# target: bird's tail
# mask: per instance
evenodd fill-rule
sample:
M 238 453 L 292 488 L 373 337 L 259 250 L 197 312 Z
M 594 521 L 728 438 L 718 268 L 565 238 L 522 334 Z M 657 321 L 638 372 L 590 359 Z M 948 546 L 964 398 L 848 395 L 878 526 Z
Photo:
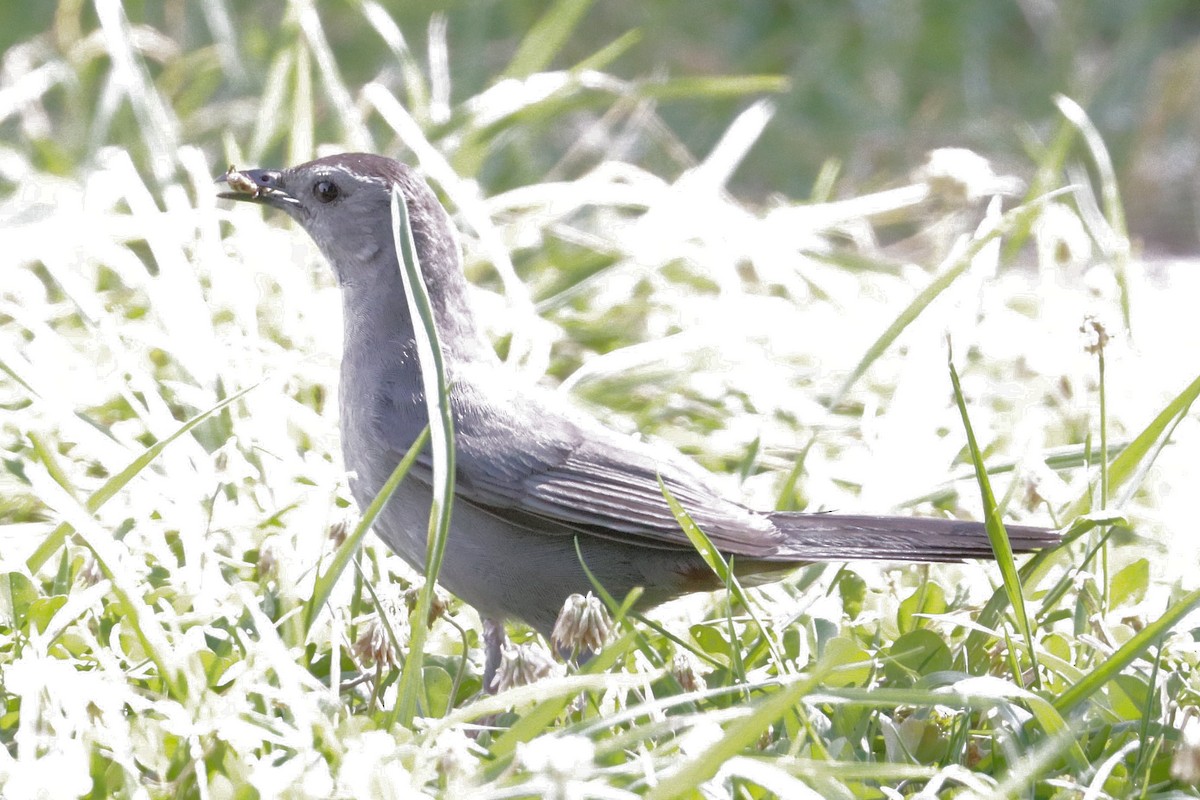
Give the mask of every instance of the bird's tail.
M 775 512 L 770 515 L 771 520 L 784 535 L 785 540 L 771 560 L 807 561 L 830 560 L 882 560 L 936 562 L 950 562 L 976 558 L 989 559 L 995 557 L 983 523 L 940 518 L 863 516 L 816 513 Z M 1060 538 L 1056 532 L 1044 528 L 1010 525 L 1006 529 L 1012 549 L 1016 553 L 1033 551 L 1058 545 Z

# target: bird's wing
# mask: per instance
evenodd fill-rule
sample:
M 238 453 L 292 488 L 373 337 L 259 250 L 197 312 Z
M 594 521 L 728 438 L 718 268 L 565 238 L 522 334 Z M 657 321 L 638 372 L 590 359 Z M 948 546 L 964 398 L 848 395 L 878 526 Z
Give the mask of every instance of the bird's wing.
M 585 534 L 657 548 L 691 549 L 691 545 L 670 510 L 660 488 L 659 478 L 721 552 L 743 558 L 743 563 L 870 558 L 892 560 L 948 561 L 989 556 L 992 544 L 982 523 L 945 519 L 756 512 L 722 496 L 705 474 L 666 445 L 649 445 L 613 432 L 571 412 L 562 399 L 522 390 L 506 390 L 501 381 L 463 381 L 455 385 L 456 502 L 466 502 L 512 525 L 546 535 Z M 1021 552 L 1055 545 L 1058 535 L 1044 529 L 1014 526 L 1008 528 L 1014 551 Z M 415 477 L 429 484 L 432 477 L 428 452 L 414 465 Z M 392 453 L 404 453 L 408 444 L 392 442 Z M 487 396 L 471 387 L 487 386 Z
M 490 397 L 476 396 L 469 384 L 455 389 L 456 500 L 472 503 L 516 526 L 548 533 L 582 533 L 658 547 L 691 549 L 691 544 L 674 517 L 662 493 L 658 477 L 714 544 L 724 552 L 749 557 L 766 557 L 776 552 L 783 538 L 768 517 L 725 498 L 711 486 L 707 477 L 666 446 L 643 444 L 569 412 L 559 399 L 520 391 L 500 402 L 489 384 Z M 430 473 L 427 457 L 418 462 L 423 477 Z
M 724 552 L 747 556 L 768 556 L 776 550 L 781 538 L 770 520 L 720 496 L 698 477 L 667 460 L 660 460 L 639 452 L 640 448 L 609 444 L 602 451 L 590 440 L 569 451 L 560 461 L 539 463 L 534 469 L 504 470 L 514 465 L 491 460 L 487 469 L 461 470 L 457 496 L 484 507 L 516 524 L 541 528 L 537 521 L 555 523 L 568 529 L 621 540 L 637 539 L 641 545 L 691 549 L 691 545 L 664 498 L 659 478 L 714 544 Z

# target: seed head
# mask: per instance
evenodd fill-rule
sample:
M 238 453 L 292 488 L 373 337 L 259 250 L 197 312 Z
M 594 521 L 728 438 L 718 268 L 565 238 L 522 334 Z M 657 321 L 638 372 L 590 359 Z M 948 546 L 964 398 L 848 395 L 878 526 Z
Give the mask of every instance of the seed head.
M 575 594 L 570 595 L 565 602 L 558 616 L 552 635 L 552 643 L 556 649 L 575 652 L 598 652 L 610 636 L 612 624 L 603 603 L 590 592 L 586 596 Z
M 517 645 L 506 645 L 502 648 L 501 661 L 495 679 L 496 691 L 502 691 L 506 689 L 529 684 L 555 673 L 558 667 L 546 649 L 534 643 Z

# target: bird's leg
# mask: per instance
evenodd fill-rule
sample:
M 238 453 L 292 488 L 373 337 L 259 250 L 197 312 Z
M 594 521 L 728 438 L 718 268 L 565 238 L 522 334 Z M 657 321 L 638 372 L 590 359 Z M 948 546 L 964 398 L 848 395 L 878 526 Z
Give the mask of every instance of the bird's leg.
M 496 681 L 502 655 L 502 648 L 507 640 L 503 621 L 494 619 L 483 619 L 483 636 L 485 648 L 485 663 L 483 679 L 484 690 L 489 694 L 494 694 L 497 689 Z

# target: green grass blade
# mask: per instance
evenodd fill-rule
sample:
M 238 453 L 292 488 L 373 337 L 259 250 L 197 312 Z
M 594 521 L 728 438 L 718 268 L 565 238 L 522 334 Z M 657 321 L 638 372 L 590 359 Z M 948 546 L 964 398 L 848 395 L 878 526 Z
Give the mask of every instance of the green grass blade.
M 1033 202 L 1050 192 L 1059 184 L 1062 171 L 1068 155 L 1075 141 L 1076 129 L 1064 120 L 1056 130 L 1050 144 L 1043 149 L 1028 190 L 1024 196 L 1023 205 Z M 1023 219 L 1014 226 L 1002 249 L 1001 260 L 1006 261 L 1012 259 L 1027 242 L 1032 232 L 1036 216 L 1032 216 Z
M 578 535 L 574 541 L 576 556 L 586 576 L 593 587 L 596 594 L 606 606 L 611 614 L 614 614 L 614 623 L 617 619 L 615 615 L 622 606 L 592 572 L 585 561 L 580 545 Z
M 1112 258 L 1114 274 L 1118 286 L 1123 323 L 1127 331 L 1131 329 L 1131 300 L 1127 274 L 1130 250 L 1126 218 L 1111 157 L 1101 135 L 1082 107 L 1072 99 L 1060 94 L 1054 97 L 1054 101 L 1060 112 L 1080 133 L 1089 152 L 1099 180 L 1103 211 L 1111 236 L 1100 236 L 1100 243 L 1106 254 Z
M 403 34 L 388 10 L 374 0 L 366 0 L 362 5 L 361 10 L 368 23 L 387 45 L 394 61 L 399 65 L 406 94 L 405 101 L 406 107 L 412 115 L 423 122 L 428 122 L 431 117 L 430 87 L 420 64 L 405 40 Z
M 738 599 L 743 602 L 740 586 L 736 586 L 736 582 L 731 580 L 732 574 L 724 557 L 676 499 L 660 477 L 658 477 L 660 489 L 679 525 L 703 560 L 723 583 L 735 585 L 733 590 Z
M 333 116 L 342 127 L 343 139 L 352 150 L 374 151 L 374 143 L 355 106 L 353 93 L 341 76 L 337 60 L 330 46 L 315 3 L 295 3 L 292 7 L 315 64 L 317 74 L 321 78 L 328 104 L 332 106 Z
M 601 675 L 576 675 L 544 678 L 533 684 L 522 685 L 501 691 L 493 695 L 482 695 L 467 705 L 453 710 L 444 717 L 428 721 L 430 731 L 433 735 L 456 726 L 460 726 L 490 715 L 503 713 L 515 707 L 534 707 L 555 702 L 556 698 L 564 698 L 568 701 L 582 692 L 602 692 L 621 689 L 636 690 L 644 686 L 647 680 L 654 680 L 657 676 L 651 672 L 634 675 L 617 673 Z
M 426 552 L 425 581 L 410 619 L 409 652 L 402 670 L 397 701 L 390 722 L 410 726 L 416 713 L 422 682 L 424 646 L 428 631 L 430 610 L 448 536 L 454 493 L 455 457 L 453 424 L 446 371 L 430 298 L 421 271 L 405 198 L 400 188 L 393 186 L 391 202 L 394 244 L 403 278 L 410 317 L 414 322 L 414 330 L 426 405 L 430 421 L 429 428 L 433 458 L 432 499 Z
M 23 378 L 2 359 L 0 359 L 0 372 L 6 375 L 18 384 L 31 396 L 38 396 L 37 393 L 29 383 Z
M 775 662 L 782 672 L 787 668 L 769 628 L 762 623 L 756 612 L 756 606 L 752 604 L 737 579 L 733 571 L 722 555 L 673 495 L 659 475 L 660 489 L 676 520 L 699 554 L 736 599 L 740 602 L 756 625 L 768 647 Z M 731 647 L 738 648 L 737 640 L 731 636 Z
M 293 102 L 290 117 L 292 123 L 290 135 L 287 142 L 289 162 L 294 164 L 306 161 L 312 157 L 315 138 L 315 115 L 313 94 L 311 57 L 309 49 L 303 41 L 297 40 L 293 46 L 296 54 L 294 67 Z
M 869 347 L 826 406 L 831 410 L 838 407 L 854 385 L 880 356 L 889 349 L 902 332 L 939 296 L 966 272 L 975 259 L 988 244 L 1022 224 L 1029 224 L 1041 211 L 1046 202 L 1058 193 L 1046 195 L 1009 211 L 993 222 L 982 227 L 965 247 L 955 249 L 938 275 L 918 294 Z
M 167 446 L 215 414 L 221 411 L 264 382 L 260 381 L 243 389 L 190 419 L 170 435 L 150 446 L 121 471 L 110 478 L 85 501 L 84 505 L 90 513 L 94 513 L 111 499 L 139 473 L 158 457 Z M 65 522 L 55 528 L 25 562 L 31 573 L 37 571 L 63 544 L 74 528 Z
M 66 520 L 65 524 L 74 530 L 91 552 L 101 572 L 111 583 L 112 590 L 122 609 L 122 617 L 155 667 L 168 695 L 173 699 L 182 700 L 187 696 L 187 684 L 184 675 L 171 665 L 171 648 L 164 629 L 154 611 L 143 598 L 144 587 L 131 580 L 128 571 L 114 568 L 120 565 L 121 560 L 117 542 L 94 518 L 92 510 L 77 500 L 67 487 L 61 486 L 47 473 L 48 478 L 40 481 L 39 495 L 47 500 L 47 504 Z
M 623 55 L 642 39 L 642 32 L 636 29 L 623 34 L 588 57 L 573 66 L 571 71 L 576 72 L 590 70 L 602 70 Z
M 970 668 L 974 674 L 977 670 L 976 666 L 985 663 L 984 653 L 993 637 L 988 631 L 994 628 L 1004 610 L 1010 602 L 1007 587 L 1002 585 L 994 593 L 976 617 L 976 626 L 968 635 L 964 650 L 965 666 Z M 1036 583 L 1048 574 L 1053 563 L 1053 558 L 1058 551 L 1057 550 L 1043 550 L 1033 554 L 1018 571 L 1022 584 Z M 1069 535 L 1063 541 L 1070 541 L 1073 537 Z
M 557 0 L 530 29 L 522 41 L 516 53 L 501 75 L 507 78 L 524 78 L 547 68 L 577 27 L 584 14 L 592 4 L 592 0 Z
M 1029 693 L 1026 698 L 1028 708 L 1037 723 L 1050 739 L 1054 740 L 1061 736 L 1071 734 L 1073 730 L 1053 703 L 1037 693 Z M 1072 764 L 1072 768 L 1079 773 L 1085 772 L 1089 765 L 1089 760 L 1078 741 L 1073 741 L 1066 749 L 1065 754 Z
M 42 436 L 36 433 L 30 432 L 28 438 L 34 452 L 45 467 L 51 478 L 61 487 L 74 497 L 75 491 L 57 459 L 52 448 L 47 445 Z
M 784 76 L 765 74 L 767 75 L 744 75 L 683 78 L 657 82 L 645 82 L 638 85 L 637 96 L 659 100 L 705 98 L 736 97 L 753 94 L 775 94 L 787 92 L 791 85 L 789 79 Z
M 1037 675 L 1035 651 L 1029 622 L 1025 607 L 1021 580 L 1014 561 L 1011 546 L 990 483 L 981 452 L 973 431 L 958 375 L 950 352 L 948 356 L 948 365 L 955 398 L 963 423 L 969 449 L 980 491 L 986 529 L 1003 580 L 1004 588 L 1014 612 L 1018 626 L 1026 642 L 1029 654 L 1034 664 L 1034 675 Z
M 1096 694 L 1113 678 L 1163 636 L 1188 613 L 1200 603 L 1200 588 L 1187 594 L 1166 610 L 1160 618 L 1149 624 L 1130 639 L 1108 658 L 1101 661 L 1081 680 L 1053 701 L 1054 708 L 1065 715 L 1085 700 Z
M 1109 464 L 1108 475 L 1110 491 L 1125 490 L 1121 493 L 1127 497 L 1140 483 L 1142 478 L 1170 437 L 1175 428 L 1186 415 L 1193 404 L 1200 395 L 1200 375 L 1178 395 L 1169 402 L 1163 409 Z M 1091 491 L 1085 490 L 1077 500 L 1066 510 L 1064 518 L 1068 520 L 1091 511 Z M 1117 508 L 1123 503 L 1117 502 Z
M 1021 755 L 1019 759 L 1010 765 L 1003 779 L 989 796 L 995 798 L 1025 798 L 1034 796 L 1030 789 L 1039 779 L 1056 770 L 1055 762 L 1074 748 L 1078 748 L 1078 735 L 1075 731 L 1067 729 L 1055 735 L 1028 752 Z
M 329 565 L 323 573 L 319 574 L 314 584 L 312 596 L 306 605 L 303 622 L 303 630 L 307 634 L 346 568 L 350 563 L 361 542 L 395 490 L 404 478 L 430 437 L 427 427 L 416 439 L 364 513 L 355 529 L 337 549 Z
M 294 66 L 295 57 L 293 49 L 283 49 L 274 57 L 264 82 L 259 101 L 250 145 L 246 153 L 252 163 L 259 163 L 266 153 L 269 146 L 281 136 L 281 122 L 290 116 L 290 110 L 285 110 L 285 103 L 288 90 L 288 78 Z
M 754 744 L 768 727 L 789 711 L 817 685 L 819 671 L 813 674 L 796 679 L 770 695 L 753 707 L 747 716 L 726 726 L 719 740 L 696 753 L 683 758 L 675 770 L 661 777 L 660 782 L 645 794 L 646 800 L 662 800 L 693 795 L 701 784 L 711 778 L 725 761 L 743 752 Z
M 1110 491 L 1123 490 L 1116 504 L 1118 508 L 1132 495 L 1179 423 L 1185 417 L 1200 393 L 1200 376 L 1177 395 L 1109 464 Z M 1103 514 L 1093 517 L 1089 513 L 1091 506 L 1091 492 L 1089 487 L 1062 514 L 1061 519 L 1070 526 L 1064 536 L 1064 544 L 1077 539 L 1097 524 L 1108 524 L 1118 520 L 1118 516 Z M 1033 555 L 1019 571 L 1024 583 L 1035 582 L 1048 572 L 1056 551 L 1042 551 Z M 1003 587 L 996 591 L 977 617 L 977 623 L 986 628 L 992 628 L 1007 603 L 1007 589 Z M 970 664 L 979 663 L 989 638 L 978 630 L 969 634 L 964 652 Z
M 549 730 L 575 698 L 571 694 L 547 698 L 525 713 L 490 744 L 489 751 L 493 758 L 504 759 L 513 754 L 518 744 L 530 741 Z M 602 676 L 643 637 L 640 631 L 630 630 L 618 639 L 609 643 L 580 669 L 580 675 Z
M 582 553 L 577 536 L 574 544 L 579 563 L 595 592 L 612 616 L 612 621 L 614 629 L 621 624 L 630 613 L 644 592 L 644 588 L 639 586 L 633 588 L 622 601 L 618 601 L 603 585 L 587 565 Z M 648 647 L 647 654 L 651 655 Z

